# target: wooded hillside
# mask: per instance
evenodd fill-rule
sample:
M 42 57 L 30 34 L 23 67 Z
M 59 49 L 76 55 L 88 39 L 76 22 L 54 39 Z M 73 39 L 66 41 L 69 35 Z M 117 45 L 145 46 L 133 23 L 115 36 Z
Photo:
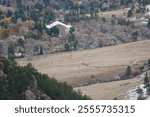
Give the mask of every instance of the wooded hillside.
M 64 82 L 63 83 L 59 83 L 53 78 L 49 78 L 47 75 L 39 73 L 36 69 L 33 68 L 31 64 L 26 65 L 28 66 L 23 67 L 19 66 L 12 60 L 8 60 L 0 58 L 0 99 L 9 100 L 50 100 L 48 99 L 57 100 L 70 100 L 91 99 L 85 95 L 83 97 L 82 94 L 79 90 L 78 92 L 74 91 L 73 90 L 72 86 L 71 86 Z

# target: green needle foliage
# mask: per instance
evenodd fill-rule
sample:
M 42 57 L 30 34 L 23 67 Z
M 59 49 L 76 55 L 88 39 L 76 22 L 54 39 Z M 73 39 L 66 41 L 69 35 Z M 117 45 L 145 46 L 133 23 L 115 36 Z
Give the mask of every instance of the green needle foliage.
M 0 79 L 0 99 L 9 100 L 24 100 L 25 98 L 25 92 L 32 83 L 34 78 L 35 79 L 37 80 L 37 89 L 43 92 L 52 99 L 55 100 L 84 100 L 91 99 L 85 95 L 84 96 L 79 92 L 73 90 L 72 86 L 68 85 L 66 82 L 58 83 L 56 79 L 52 78 L 50 78 L 45 74 L 43 74 L 39 73 L 36 69 L 35 70 L 31 64 L 27 64 L 29 65 L 23 67 L 16 64 L 15 61 L 11 60 L 3 60 L 2 62 L 4 66 L 4 67 L 2 70 L 6 76 L 5 78 Z

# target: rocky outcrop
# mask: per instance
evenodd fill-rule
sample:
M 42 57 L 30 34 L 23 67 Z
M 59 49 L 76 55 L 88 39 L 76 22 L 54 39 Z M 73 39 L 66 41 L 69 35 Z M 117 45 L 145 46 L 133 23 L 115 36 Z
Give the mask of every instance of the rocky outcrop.
M 33 75 L 33 80 L 30 84 L 25 92 L 25 100 L 50 100 L 51 98 L 38 89 L 38 84 L 36 79 Z
M 52 99 L 48 96 L 42 91 L 38 88 L 38 84 L 36 79 L 33 75 L 32 78 L 32 79 L 27 87 L 27 90 L 26 90 L 20 94 L 20 97 L 22 97 L 22 99 L 29 100 L 50 100 Z M 5 67 L 3 62 L 5 59 L 0 58 L 0 88 L 2 88 L 1 91 L 3 92 L 0 92 L 1 93 L 0 96 L 1 99 L 10 99 L 8 95 L 10 95 L 10 93 L 8 89 L 12 86 L 9 86 L 9 85 L 8 81 L 7 76 L 4 72 L 4 69 Z M 13 83 L 13 80 L 12 81 Z

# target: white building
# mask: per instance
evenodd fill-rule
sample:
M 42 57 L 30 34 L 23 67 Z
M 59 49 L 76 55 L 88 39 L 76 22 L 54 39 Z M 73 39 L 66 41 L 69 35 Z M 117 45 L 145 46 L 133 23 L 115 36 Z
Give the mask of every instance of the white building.
M 64 35 L 68 33 L 69 33 L 70 29 L 72 26 L 71 25 L 67 25 L 59 21 L 56 21 L 51 24 L 46 26 L 49 30 L 50 29 L 56 26 L 59 28 L 59 33 L 60 35 Z

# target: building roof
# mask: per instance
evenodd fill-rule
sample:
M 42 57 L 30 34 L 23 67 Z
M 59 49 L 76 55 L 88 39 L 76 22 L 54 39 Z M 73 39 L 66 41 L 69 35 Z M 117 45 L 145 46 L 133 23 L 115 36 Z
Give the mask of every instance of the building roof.
M 73 26 L 69 25 L 67 25 L 59 21 L 56 21 L 51 24 L 46 26 L 49 30 L 50 29 L 58 25 L 64 26 L 65 27 L 69 29 Z

